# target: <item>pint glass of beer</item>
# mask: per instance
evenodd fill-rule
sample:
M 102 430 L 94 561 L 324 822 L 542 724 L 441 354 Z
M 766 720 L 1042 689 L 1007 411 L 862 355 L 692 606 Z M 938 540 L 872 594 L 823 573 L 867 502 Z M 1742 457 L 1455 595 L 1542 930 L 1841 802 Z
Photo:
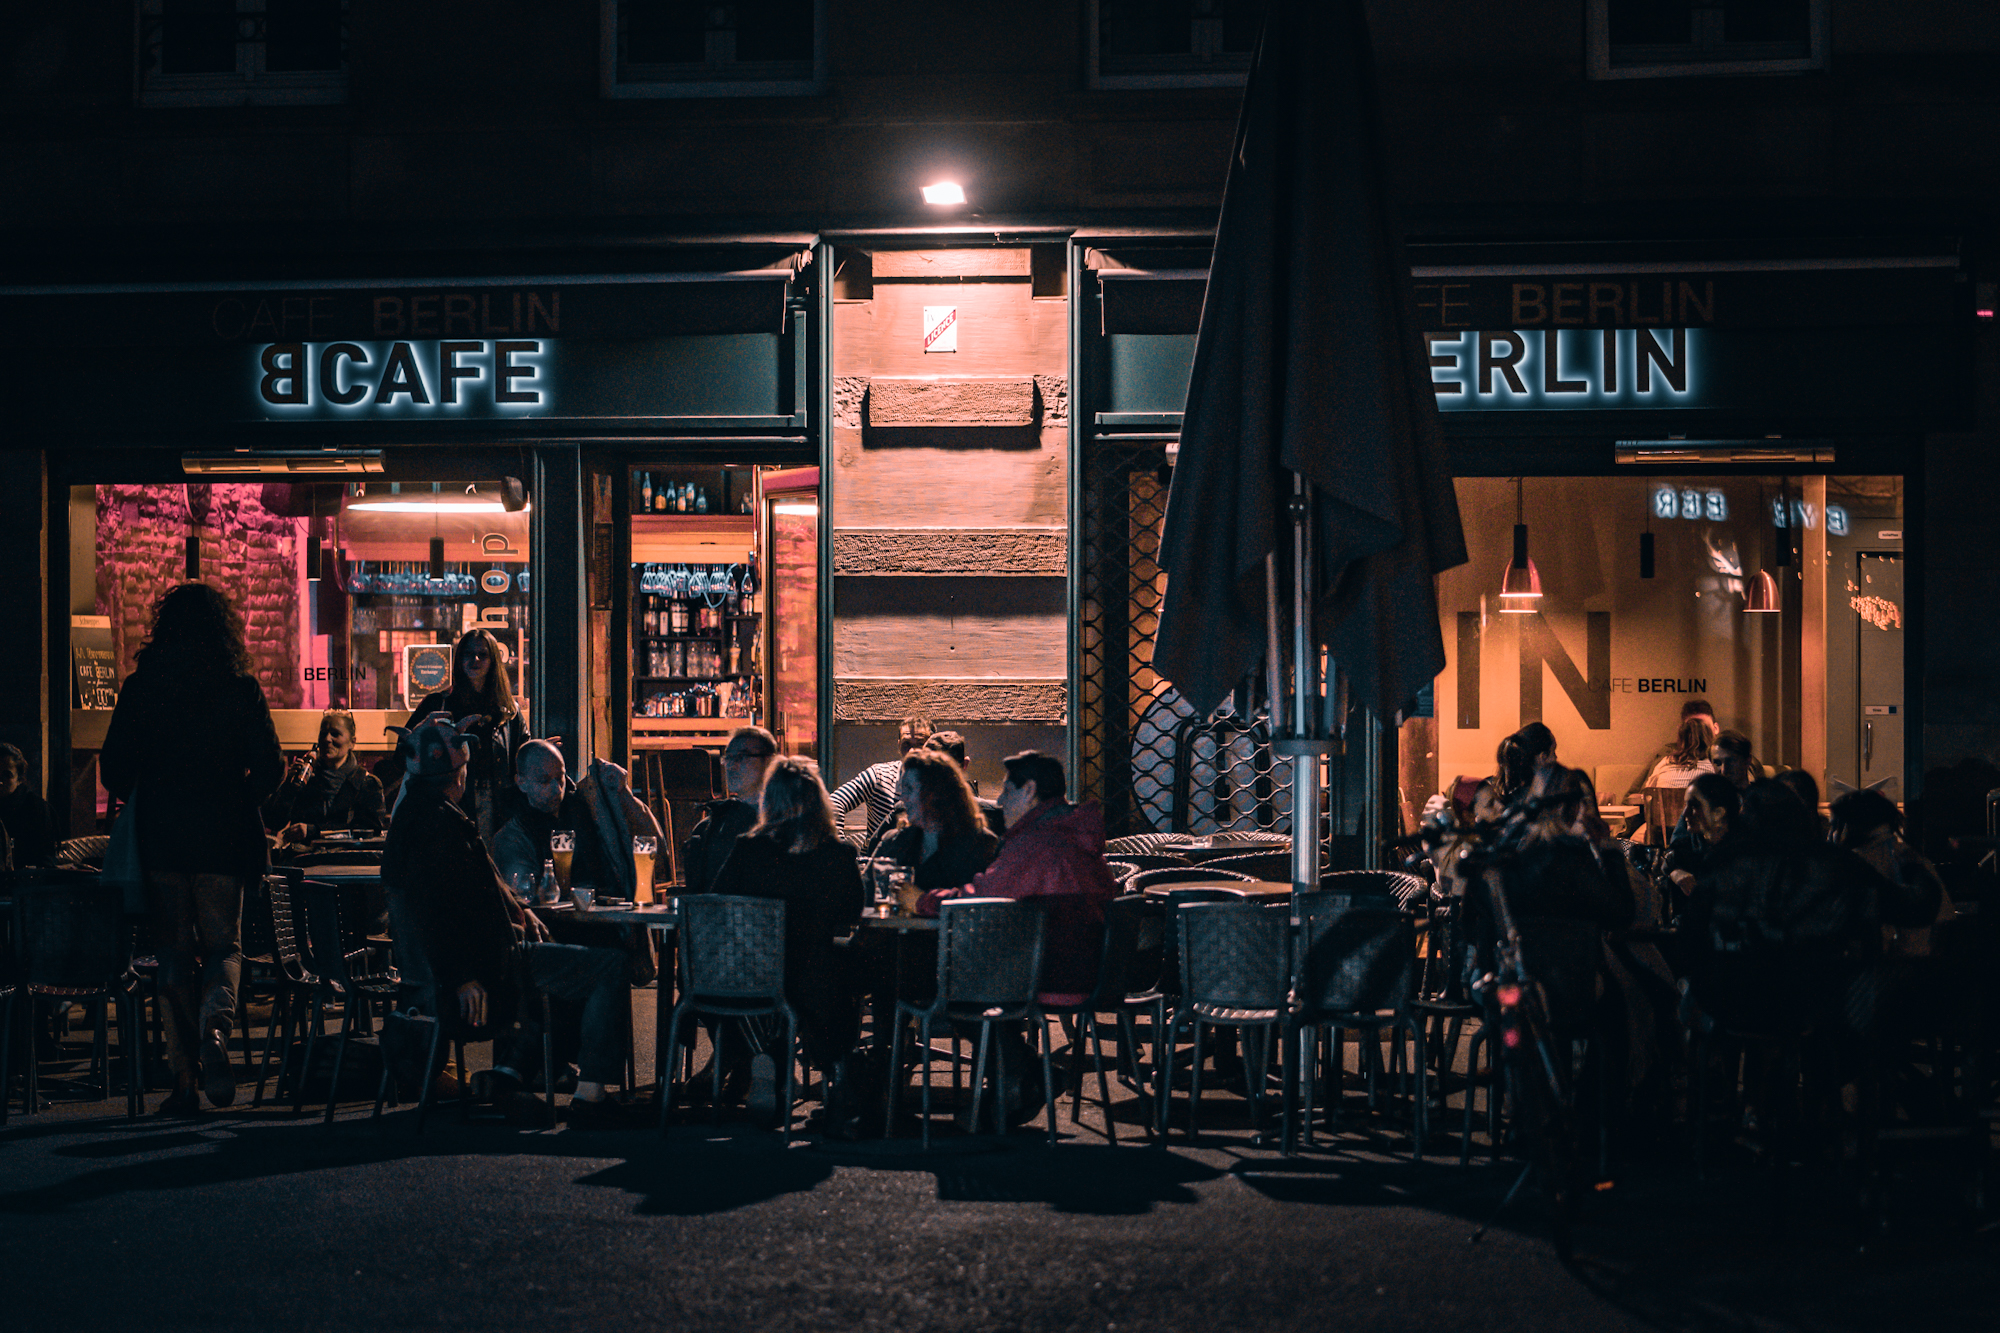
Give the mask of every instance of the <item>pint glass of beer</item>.
M 635 875 L 634 898 L 637 903 L 649 903 L 654 901 L 653 884 L 655 858 L 658 848 L 658 838 L 652 835 L 642 834 L 633 836 L 632 847 Z
M 571 889 L 571 873 L 575 847 L 575 834 L 573 830 L 557 829 L 551 832 L 551 855 L 559 886 L 566 893 Z

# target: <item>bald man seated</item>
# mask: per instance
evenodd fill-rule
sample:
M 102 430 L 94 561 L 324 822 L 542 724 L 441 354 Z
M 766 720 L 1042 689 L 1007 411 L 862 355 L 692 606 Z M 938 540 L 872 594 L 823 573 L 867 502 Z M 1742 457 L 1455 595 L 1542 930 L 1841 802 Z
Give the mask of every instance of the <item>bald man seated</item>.
M 660 835 L 658 824 L 648 809 L 631 794 L 622 769 L 600 761 L 593 762 L 582 786 L 570 782 L 562 752 L 548 741 L 533 740 L 520 747 L 515 758 L 515 785 L 520 798 L 516 815 L 494 836 L 494 860 L 504 879 L 512 884 L 521 872 L 537 877 L 551 856 L 550 841 L 553 830 L 570 829 L 576 836 L 569 882 L 595 887 L 612 895 L 630 897 L 634 886 L 631 839 L 636 834 Z

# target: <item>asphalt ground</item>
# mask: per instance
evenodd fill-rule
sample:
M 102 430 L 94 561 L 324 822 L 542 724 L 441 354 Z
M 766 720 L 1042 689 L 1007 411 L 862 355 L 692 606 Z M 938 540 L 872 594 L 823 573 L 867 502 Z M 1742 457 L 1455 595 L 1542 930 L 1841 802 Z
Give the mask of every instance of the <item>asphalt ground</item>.
M 1223 1090 L 1204 1097 L 1202 1142 L 1146 1146 L 1129 1096 L 1115 1105 L 1121 1143 L 1108 1146 L 1094 1110 L 1053 1149 L 1038 1130 L 973 1139 L 943 1123 L 929 1155 L 909 1139 L 834 1145 L 689 1114 L 668 1132 L 528 1130 L 437 1113 L 420 1137 L 407 1107 L 370 1124 L 366 1104 L 350 1104 L 330 1128 L 275 1106 L 133 1121 L 51 1061 L 52 1107 L 0 1128 L 0 1326 L 12 1329 L 500 1329 L 529 1328 L 1105 1330 L 1990 1329 L 2000 1324 L 2000 1224 L 1969 1206 L 1963 1171 L 1921 1162 L 1895 1174 L 1887 1227 L 1858 1239 L 1832 1175 L 1801 1174 L 1774 1231 L 1770 1173 L 1725 1152 L 1710 1180 L 1696 1180 L 1676 1153 L 1624 1166 L 1584 1203 L 1572 1264 L 1556 1259 L 1531 1191 L 1475 1246 L 1467 1240 L 1515 1178 L 1510 1161 L 1456 1162 L 1456 1112 L 1425 1163 L 1412 1164 L 1400 1126 L 1353 1103 L 1347 1132 L 1291 1159 L 1256 1141 L 1242 1100 Z

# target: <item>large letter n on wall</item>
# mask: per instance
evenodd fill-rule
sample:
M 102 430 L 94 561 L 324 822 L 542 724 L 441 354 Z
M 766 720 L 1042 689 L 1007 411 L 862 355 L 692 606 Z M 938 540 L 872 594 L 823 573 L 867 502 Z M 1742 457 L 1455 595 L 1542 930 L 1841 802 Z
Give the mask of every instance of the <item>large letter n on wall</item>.
M 1520 617 L 1520 725 L 1533 721 L 1546 721 L 1542 706 L 1543 664 L 1553 672 L 1558 683 L 1589 729 L 1601 730 L 1610 728 L 1610 613 L 1601 612 L 1586 613 L 1586 670 L 1582 675 L 1540 612 Z

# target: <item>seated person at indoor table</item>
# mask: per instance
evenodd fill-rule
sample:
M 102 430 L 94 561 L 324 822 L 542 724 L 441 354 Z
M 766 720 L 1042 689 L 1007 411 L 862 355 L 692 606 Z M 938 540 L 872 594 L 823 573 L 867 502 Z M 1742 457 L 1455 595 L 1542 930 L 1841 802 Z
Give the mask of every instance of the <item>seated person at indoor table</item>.
M 1716 772 L 1709 756 L 1714 734 L 1712 720 L 1697 716 L 1689 716 L 1682 721 L 1676 748 L 1655 762 L 1641 783 L 1641 789 L 1670 788 L 1685 788 L 1699 775 Z
M 522 908 L 504 885 L 471 817 L 457 803 L 466 789 L 469 743 L 449 725 L 424 725 L 409 731 L 398 745 L 406 782 L 399 812 L 389 831 L 382 870 L 400 950 L 422 960 L 435 983 L 440 1004 L 453 1005 L 468 1027 L 502 1029 L 487 1094 L 500 1101 L 524 1090 L 523 1070 L 540 1071 L 539 1005 L 521 1003 L 536 991 L 568 1003 L 555 1008 L 557 1060 L 574 1051 L 581 1069 L 568 1117 L 574 1129 L 621 1124 L 621 1110 L 606 1094 L 606 1084 L 620 1080 L 624 1066 L 624 1029 L 629 1007 L 625 956 L 617 950 L 551 943 L 539 920 Z M 506 1035 L 518 1016 L 523 1022 L 519 1034 Z
M 898 793 L 908 824 L 882 842 L 876 854 L 913 869 L 914 884 L 919 890 L 952 889 L 966 884 L 993 862 L 1001 841 L 988 827 L 959 764 L 946 752 L 926 748 L 913 750 L 903 758 Z
M 311 750 L 294 758 L 280 787 L 261 807 L 266 826 L 277 831 L 281 843 L 305 845 L 327 830 L 382 831 L 384 824 L 382 784 L 355 758 L 356 723 L 352 713 L 342 708 L 328 708 L 322 716 L 317 742 Z
M 1696 698 L 1686 701 L 1682 707 L 1674 736 L 1658 747 L 1646 757 L 1641 767 L 1642 774 L 1650 774 L 1663 762 L 1684 751 L 1688 722 L 1699 719 L 1707 734 L 1701 746 L 1705 754 L 1711 746 L 1720 729 L 1708 700 Z M 1651 784 L 1642 779 L 1627 796 L 1627 803 L 1638 803 L 1641 788 Z

